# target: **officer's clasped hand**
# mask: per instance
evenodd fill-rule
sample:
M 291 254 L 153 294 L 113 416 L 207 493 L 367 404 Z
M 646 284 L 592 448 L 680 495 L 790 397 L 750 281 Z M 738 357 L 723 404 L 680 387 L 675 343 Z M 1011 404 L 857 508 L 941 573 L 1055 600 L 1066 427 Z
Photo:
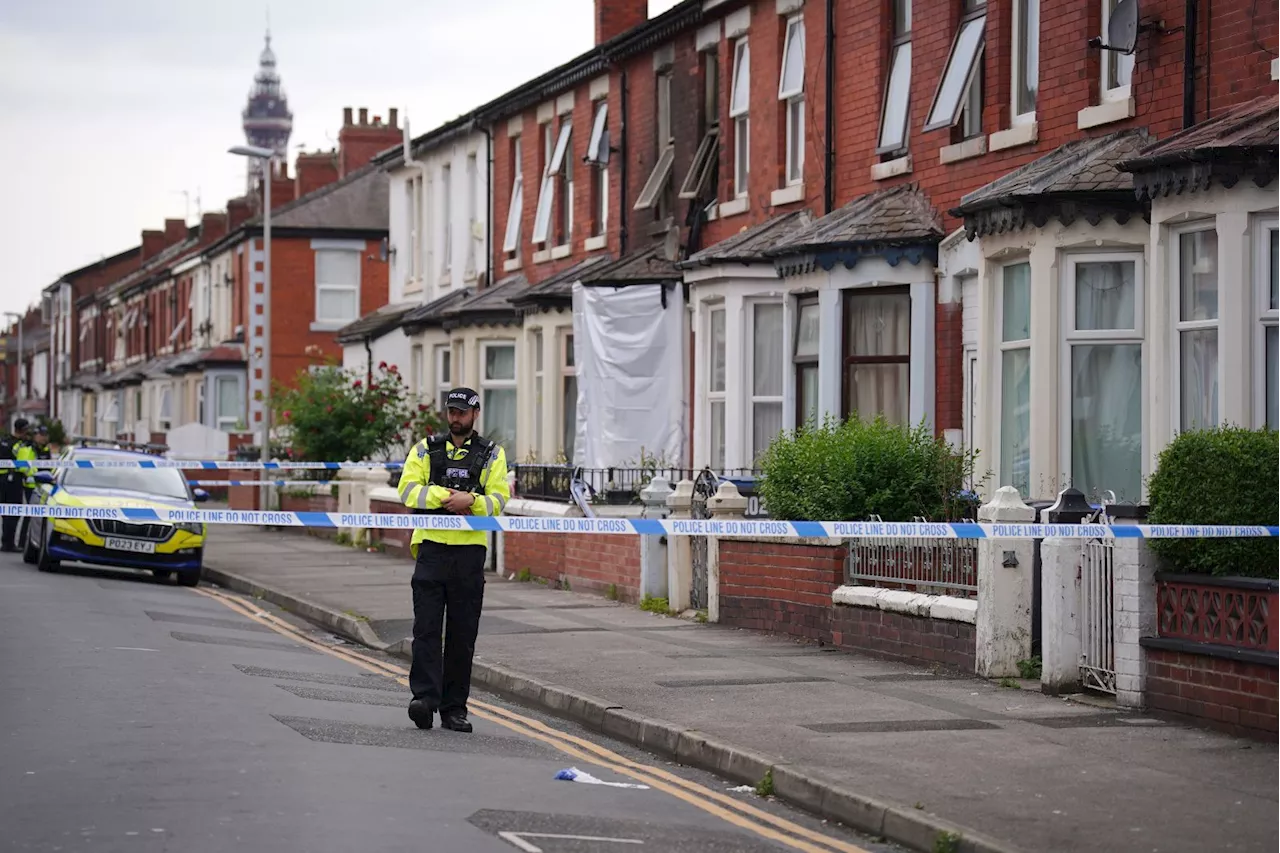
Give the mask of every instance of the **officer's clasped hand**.
M 471 514 L 474 496 L 468 492 L 463 492 L 454 490 L 450 490 L 450 496 L 443 501 L 443 507 L 454 514 L 467 515 Z

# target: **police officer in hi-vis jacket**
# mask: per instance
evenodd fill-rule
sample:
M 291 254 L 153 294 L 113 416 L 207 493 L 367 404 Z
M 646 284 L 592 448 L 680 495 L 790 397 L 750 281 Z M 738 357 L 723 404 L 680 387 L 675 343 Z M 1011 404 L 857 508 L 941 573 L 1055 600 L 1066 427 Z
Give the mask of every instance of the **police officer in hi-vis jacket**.
M 420 729 L 430 729 L 437 710 L 444 728 L 460 732 L 472 732 L 467 711 L 472 665 L 485 585 L 486 532 L 469 530 L 418 530 L 412 536 L 411 549 L 416 561 L 412 584 L 414 615 L 410 685 L 413 697 L 407 714 Z M 480 407 L 477 392 L 467 388 L 457 388 L 447 394 L 448 435 L 435 435 L 419 442 L 408 454 L 398 486 L 402 502 L 417 513 L 495 516 L 501 514 L 510 497 L 507 462 L 503 448 L 478 434 L 474 428 Z M 442 628 L 445 648 L 441 656 Z

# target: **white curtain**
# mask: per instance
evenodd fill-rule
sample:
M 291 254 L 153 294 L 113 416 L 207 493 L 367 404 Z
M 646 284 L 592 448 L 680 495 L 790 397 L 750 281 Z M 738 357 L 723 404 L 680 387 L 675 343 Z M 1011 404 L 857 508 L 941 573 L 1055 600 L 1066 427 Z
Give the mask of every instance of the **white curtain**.
M 1218 423 L 1219 384 L 1218 379 L 1218 333 L 1215 328 L 1180 332 L 1180 389 L 1181 429 L 1185 431 L 1211 428 Z
M 578 393 L 577 386 L 577 377 L 573 375 L 564 375 L 563 380 L 563 395 L 562 410 L 563 414 L 562 435 L 563 450 L 565 458 L 571 462 L 574 458 L 577 420 Z
M 905 293 L 847 292 L 846 296 L 850 301 L 847 336 L 849 356 L 908 356 L 910 352 L 910 295 Z M 850 414 L 869 420 L 881 413 L 889 423 L 904 424 L 909 420 L 909 387 L 910 367 L 908 363 L 852 364 L 848 369 L 847 389 Z
M 1280 406 L 1278 406 L 1278 382 L 1280 382 L 1280 337 L 1280 330 L 1275 325 L 1265 328 L 1265 365 L 1266 387 L 1265 395 L 1266 423 L 1272 429 L 1280 429 Z
M 1029 450 L 1030 416 L 1030 348 L 1006 350 L 1001 355 L 1000 481 L 998 486 L 1013 485 L 1024 497 L 1030 493 L 1030 465 Z
M 482 405 L 483 428 L 485 437 L 499 444 L 507 451 L 509 464 L 515 451 L 517 407 L 517 391 L 513 388 L 505 388 L 497 389 L 485 389 Z
M 1142 437 L 1142 391 L 1141 344 L 1076 344 L 1071 350 L 1072 390 L 1072 476 L 1074 486 L 1090 497 L 1098 497 L 1102 490 L 1112 490 L 1119 500 L 1137 501 L 1141 499 Z
M 1075 265 L 1076 330 L 1133 330 L 1135 326 L 1135 305 L 1136 291 L 1134 263 L 1130 261 L 1082 262 Z
M 488 346 L 485 350 L 485 380 L 510 381 L 515 380 L 515 345 L 505 345 L 503 346 Z
M 819 418 L 818 400 L 819 388 L 819 374 L 818 365 L 811 363 L 800 366 L 798 373 L 797 392 L 800 396 L 800 415 L 803 424 L 811 423 L 817 425 Z
M 1002 271 L 1002 341 L 1007 342 L 1026 340 L 1030 339 L 1030 265 L 1025 262 L 1004 267 Z
M 758 304 L 753 307 L 753 402 L 752 406 L 753 464 L 783 429 L 783 391 L 785 364 L 785 354 L 783 336 L 783 306 L 779 304 Z M 761 400 L 756 398 L 779 398 Z

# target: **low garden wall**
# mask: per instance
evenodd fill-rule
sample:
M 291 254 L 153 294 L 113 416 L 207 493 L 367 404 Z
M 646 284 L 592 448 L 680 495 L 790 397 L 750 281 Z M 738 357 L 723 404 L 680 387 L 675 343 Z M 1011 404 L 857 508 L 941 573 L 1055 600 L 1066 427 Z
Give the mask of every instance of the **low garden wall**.
M 580 591 L 597 593 L 622 601 L 637 603 L 640 599 L 641 546 L 639 537 L 596 534 L 503 533 L 502 537 L 503 569 L 506 573 Z M 580 516 L 580 512 L 571 505 L 532 500 L 513 499 L 505 509 L 505 514 L 528 516 Z
M 279 498 L 281 511 L 290 512 L 320 512 L 329 513 L 338 512 L 338 497 L 333 493 L 334 487 L 326 485 L 313 487 L 294 487 L 281 491 Z M 326 539 L 333 539 L 337 535 L 333 528 L 309 527 L 303 528 L 308 535 Z M 234 489 L 249 488 L 251 487 L 232 487 Z M 255 487 L 259 493 L 264 490 Z

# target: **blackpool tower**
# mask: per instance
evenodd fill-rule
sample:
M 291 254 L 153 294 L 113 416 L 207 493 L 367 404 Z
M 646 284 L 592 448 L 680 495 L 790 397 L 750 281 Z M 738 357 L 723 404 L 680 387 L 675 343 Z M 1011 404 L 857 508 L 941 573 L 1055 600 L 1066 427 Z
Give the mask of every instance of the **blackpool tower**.
M 242 114 L 246 143 L 276 151 L 280 164 L 287 164 L 287 145 L 292 131 L 292 117 L 276 66 L 276 59 L 271 46 L 271 37 L 268 29 L 247 105 Z M 251 193 L 262 171 L 262 161 L 248 157 L 248 188 Z

